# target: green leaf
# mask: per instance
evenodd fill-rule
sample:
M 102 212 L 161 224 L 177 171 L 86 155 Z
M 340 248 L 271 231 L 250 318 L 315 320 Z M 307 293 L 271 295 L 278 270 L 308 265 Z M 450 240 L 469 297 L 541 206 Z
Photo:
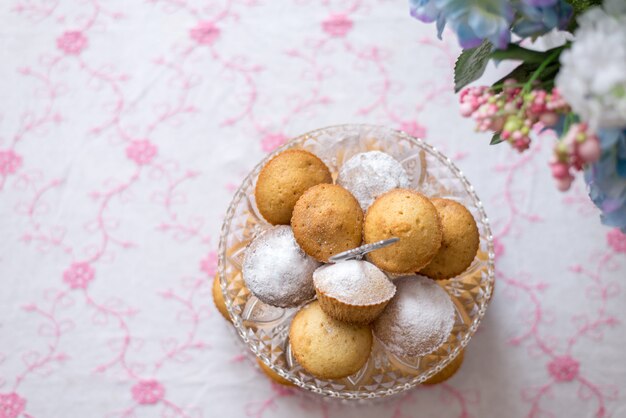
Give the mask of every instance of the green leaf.
M 504 81 L 508 79 L 515 79 L 518 83 L 523 84 L 529 80 L 540 65 L 536 63 L 522 63 L 508 74 L 495 82 L 492 86 L 496 91 L 500 91 L 502 89 Z M 554 78 L 560 67 L 559 63 L 555 62 L 548 66 L 542 73 L 541 79 L 542 81 L 542 88 L 549 90 L 554 86 Z
M 501 50 L 495 50 L 491 55 L 492 58 L 496 60 L 518 60 L 523 61 L 526 63 L 541 63 L 548 56 L 547 52 L 543 52 L 531 50 L 521 47 L 515 44 L 509 44 L 507 49 Z
M 482 44 L 477 47 L 465 50 L 462 51 L 456 62 L 454 72 L 455 92 L 459 91 L 470 83 L 481 77 L 485 70 L 489 61 L 493 47 L 489 41 L 485 40 Z
M 504 141 L 504 139 L 502 139 L 500 133 L 495 133 L 492 138 L 490 145 L 496 145 Z
M 568 43 L 565 45 L 542 52 L 537 53 L 543 57 L 540 61 L 534 61 L 534 60 L 523 62 L 508 74 L 492 85 L 498 92 L 502 87 L 503 82 L 507 79 L 511 78 L 522 84 L 527 82 L 542 65 L 544 61 L 550 59 L 552 60 L 544 67 L 539 75 L 539 79 L 543 82 L 542 85 L 544 89 L 550 89 L 554 84 L 554 78 L 560 68 L 560 64 L 558 59 L 554 59 L 554 54 L 559 54 L 571 45 Z
M 602 4 L 602 0 L 568 0 L 566 1 L 572 5 L 574 9 L 574 13 L 577 15 L 583 12 L 587 9 L 593 6 L 600 5 Z

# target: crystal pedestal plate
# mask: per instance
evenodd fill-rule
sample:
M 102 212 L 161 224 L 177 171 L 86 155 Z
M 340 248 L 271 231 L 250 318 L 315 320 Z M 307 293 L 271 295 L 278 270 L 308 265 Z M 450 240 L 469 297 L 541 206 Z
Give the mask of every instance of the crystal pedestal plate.
M 219 271 L 220 283 L 233 324 L 239 336 L 249 349 L 274 371 L 303 389 L 324 396 L 346 399 L 370 399 L 390 396 L 412 388 L 442 369 L 467 345 L 483 318 L 493 291 L 494 281 L 494 255 L 491 231 L 485 211 L 472 186 L 450 159 L 425 142 L 398 131 L 382 127 L 363 125 L 343 125 L 316 130 L 297 137 L 260 162 L 245 179 L 233 198 L 222 227 L 219 250 Z M 476 219 L 480 235 L 479 250 L 470 268 L 461 275 L 452 279 L 438 282 L 450 295 L 456 307 L 456 321 L 451 335 L 447 342 L 431 355 L 415 358 L 400 358 L 390 353 L 375 339 L 371 355 L 365 366 L 354 375 L 338 380 L 320 380 L 310 375 L 298 365 L 291 353 L 288 336 L 290 322 L 297 309 L 284 309 L 268 306 L 257 299 L 246 288 L 240 272 L 246 246 L 257 234 L 271 226 L 259 214 L 255 203 L 254 188 L 259 171 L 270 158 L 288 148 L 302 148 L 315 154 L 326 163 L 335 177 L 343 162 L 358 152 L 378 150 L 388 153 L 402 163 L 411 180 L 411 188 L 430 197 L 444 197 L 456 200 L 466 206 Z

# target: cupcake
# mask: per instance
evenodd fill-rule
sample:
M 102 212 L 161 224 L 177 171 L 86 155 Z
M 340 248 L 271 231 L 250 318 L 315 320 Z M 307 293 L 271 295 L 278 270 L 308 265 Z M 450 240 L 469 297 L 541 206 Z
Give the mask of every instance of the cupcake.
M 290 224 L 293 209 L 300 196 L 310 187 L 323 183 L 332 183 L 332 176 L 327 166 L 316 156 L 308 151 L 297 149 L 290 149 L 275 156 L 260 170 L 255 189 L 255 198 L 257 207 L 265 220 L 274 225 L 281 224 L 286 225 Z
M 435 282 L 427 278 L 418 276 L 407 276 L 394 281 L 397 289 L 396 294 L 380 316 L 373 324 L 373 330 L 374 334 L 390 352 L 400 357 L 413 357 L 424 356 L 433 352 L 446 342 L 451 333 L 455 320 L 455 311 L 453 303 L 448 293 Z
M 297 306 L 313 298 L 315 291 L 313 285 L 312 274 L 320 264 L 301 250 L 294 238 L 292 230 L 289 226 L 276 226 L 262 233 L 254 239 L 246 251 L 244 258 L 242 273 L 247 287 L 256 297 L 266 304 L 278 307 L 292 307 Z
M 366 325 L 355 325 L 336 320 L 325 314 L 317 301 L 301 309 L 294 318 L 290 326 L 289 339 L 293 355 L 299 364 L 312 375 L 321 379 L 340 379 L 357 373 L 366 363 L 370 355 L 372 344 L 372 335 L 370 327 Z
M 424 267 L 435 257 L 441 245 L 442 235 L 442 228 L 436 208 L 426 197 L 414 191 L 405 189 L 397 189 L 386 193 L 375 200 L 366 213 L 364 224 L 364 240 L 367 244 L 395 237 L 399 238 L 398 242 L 387 247 L 373 251 L 367 256 L 370 261 L 383 270 L 398 274 L 412 274 Z
M 470 266 L 476 255 L 479 247 L 479 234 L 475 220 L 471 213 L 461 204 L 452 200 L 434 197 L 431 201 L 437 210 L 442 227 L 442 245 L 435 256 L 426 267 L 420 270 L 420 274 L 439 280 L 454 277 L 462 273 Z
M 334 264 L 324 265 L 316 270 L 313 275 L 314 285 L 319 303 L 323 311 L 334 319 L 350 323 L 369 323 L 378 317 L 382 312 L 396 292 L 395 286 L 380 269 L 366 261 L 349 260 Z
M 294 208 L 291 223 L 296 241 L 307 254 L 319 261 L 328 262 L 329 257 L 341 252 L 358 247 L 361 243 L 362 237 L 363 213 L 356 199 L 346 190 L 340 186 L 331 184 L 321 184 L 312 187 L 302 194 Z
M 380 151 L 371 151 L 362 153 L 356 154 L 343 164 L 338 174 L 337 183 L 352 193 L 358 201 L 363 211 L 366 211 L 377 197 L 392 189 L 409 187 L 409 179 L 407 174 L 401 164 L 390 155 Z

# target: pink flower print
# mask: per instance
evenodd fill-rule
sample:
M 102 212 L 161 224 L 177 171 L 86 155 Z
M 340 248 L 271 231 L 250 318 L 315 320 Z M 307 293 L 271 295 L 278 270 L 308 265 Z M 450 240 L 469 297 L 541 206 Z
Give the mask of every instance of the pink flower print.
M 295 395 L 295 393 L 293 389 L 272 381 L 271 384 L 271 390 L 279 396 L 282 397 Z
M 583 271 L 583 267 L 579 264 L 576 264 L 570 267 L 571 271 L 577 273 L 581 273 Z
M 551 376 L 558 382 L 568 382 L 574 380 L 578 376 L 579 368 L 579 362 L 574 359 L 568 355 L 555 357 L 548 365 L 548 371 Z
M 418 123 L 414 121 L 403 122 L 400 126 L 400 130 L 401 130 L 412 136 L 419 138 L 424 138 L 426 135 L 426 128 Z
M 220 30 L 213 22 L 209 21 L 201 21 L 193 28 L 189 31 L 190 37 L 194 40 L 199 44 L 204 45 L 212 45 L 219 38 L 220 34 Z
M 72 264 L 68 269 L 64 271 L 63 276 L 64 282 L 68 284 L 72 289 L 85 289 L 89 283 L 93 280 L 95 273 L 94 269 L 92 268 L 90 264 L 83 262 L 78 262 Z
M 626 234 L 622 233 L 619 229 L 616 228 L 611 230 L 607 234 L 607 240 L 608 244 L 613 250 L 617 252 L 626 254 Z M 2 163 L 0 161 L 0 169 Z
M 493 242 L 494 252 L 495 258 L 499 258 L 503 255 L 505 251 L 505 247 L 502 243 L 498 238 L 494 238 Z
M 156 155 L 158 150 L 156 146 L 147 140 L 135 140 L 130 143 L 126 149 L 126 154 L 128 158 L 134 161 L 139 165 L 144 165 L 149 164 Z
M 268 152 L 272 152 L 277 148 L 285 143 L 288 138 L 284 135 L 280 133 L 267 133 L 261 140 L 261 146 L 263 151 Z
M 353 22 L 346 15 L 342 14 L 332 14 L 322 22 L 322 28 L 324 32 L 331 36 L 336 37 L 344 37 L 351 30 L 353 26 Z
M 163 399 L 165 391 L 163 386 L 159 382 L 155 380 L 142 380 L 133 386 L 131 390 L 133 399 L 138 403 L 142 405 L 156 404 Z
M 206 257 L 201 260 L 200 267 L 201 271 L 205 272 L 209 276 L 214 276 L 216 272 L 217 268 L 217 263 L 218 257 L 216 252 L 212 250 Z
M 17 393 L 13 392 L 14 393 L 0 394 L 0 418 L 17 418 L 24 411 L 26 403 L 25 399 L 20 397 Z
M 12 150 L 0 150 L 0 175 L 6 176 L 10 174 L 14 173 L 18 170 L 22 163 L 22 158 Z
M 87 47 L 88 41 L 84 34 L 80 31 L 65 31 L 57 40 L 57 47 L 61 50 L 68 55 L 78 55 Z

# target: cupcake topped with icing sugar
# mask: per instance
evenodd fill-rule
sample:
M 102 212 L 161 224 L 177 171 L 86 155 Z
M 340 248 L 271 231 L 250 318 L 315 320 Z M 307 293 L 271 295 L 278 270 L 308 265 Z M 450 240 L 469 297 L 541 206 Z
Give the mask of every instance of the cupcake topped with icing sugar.
M 407 276 L 393 281 L 397 288 L 396 294 L 380 317 L 373 323 L 374 334 L 390 352 L 401 357 L 414 357 L 427 355 L 435 351 L 444 344 L 450 336 L 455 320 L 455 312 L 454 305 L 448 293 L 433 280 L 419 276 Z
M 388 278 L 385 273 L 369 262 L 357 260 L 349 260 L 333 264 L 326 265 L 319 268 L 314 272 L 313 277 L 316 293 L 322 309 L 330 316 L 336 319 L 351 323 L 369 323 L 378 317 L 397 291 L 394 285 Z
M 399 162 L 390 155 L 380 151 L 371 151 L 357 154 L 344 163 L 338 174 L 337 183 L 352 193 L 357 200 L 364 212 L 370 206 L 377 197 L 392 189 L 409 187 L 409 179 L 407 173 Z
M 316 268 L 320 266 L 318 262 L 303 252 L 296 242 L 291 227 L 287 226 L 277 226 L 263 232 L 252 241 L 245 254 L 243 265 L 243 277 L 247 287 L 256 297 L 266 304 L 283 308 L 297 306 L 313 298 L 315 294 L 312 276 Z

